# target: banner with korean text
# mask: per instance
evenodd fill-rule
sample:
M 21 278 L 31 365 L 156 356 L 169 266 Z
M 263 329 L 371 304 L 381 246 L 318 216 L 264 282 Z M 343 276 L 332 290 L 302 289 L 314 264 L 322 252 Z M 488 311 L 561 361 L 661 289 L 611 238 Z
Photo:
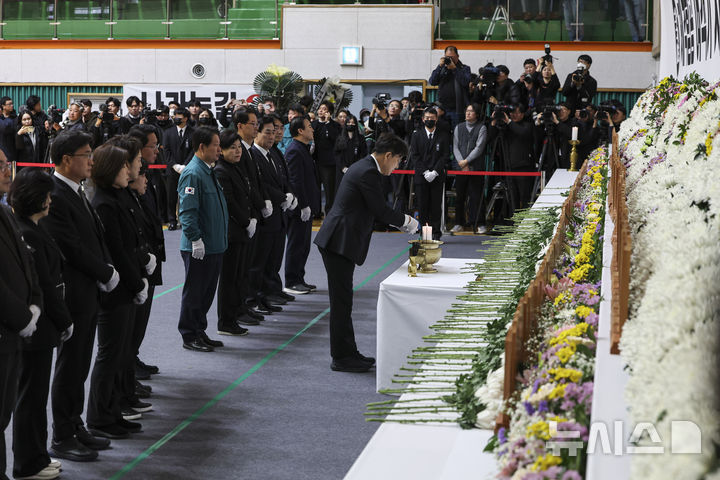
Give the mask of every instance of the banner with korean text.
M 670 75 L 681 78 L 694 71 L 709 81 L 720 80 L 720 0 L 668 0 L 661 2 L 661 33 L 660 78 Z
M 155 109 L 172 101 L 176 101 L 182 106 L 193 99 L 201 102 L 202 106 L 211 109 L 216 118 L 222 107 L 227 105 L 231 99 L 245 100 L 250 104 L 257 95 L 251 85 L 179 85 L 165 84 L 161 85 L 151 84 L 128 84 L 123 86 L 123 98 L 126 99 L 134 95 L 141 99 L 146 104 Z

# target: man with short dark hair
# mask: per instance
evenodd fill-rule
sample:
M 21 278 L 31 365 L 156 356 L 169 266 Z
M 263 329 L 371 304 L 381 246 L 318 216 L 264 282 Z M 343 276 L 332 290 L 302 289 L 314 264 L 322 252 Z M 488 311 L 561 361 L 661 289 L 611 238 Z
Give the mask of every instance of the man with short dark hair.
M 14 109 L 14 104 L 12 99 L 7 96 L 0 97 L 0 148 L 5 154 L 9 162 L 16 161 L 16 156 L 15 139 L 16 131 L 15 127 L 16 123 L 17 115 Z
M 285 154 L 287 148 L 293 138 L 289 131 L 289 126 L 291 121 L 295 118 L 299 116 L 303 116 L 305 113 L 303 106 L 299 104 L 292 104 L 288 110 L 287 117 L 288 122 L 284 125 L 283 132 L 283 136 L 281 141 L 276 145 L 282 153 Z
M 126 99 L 126 105 L 128 109 L 127 114 L 120 119 L 120 130 L 122 134 L 126 134 L 132 126 L 140 124 L 141 119 L 142 101 L 136 96 L 131 96 Z
M 190 123 L 190 113 L 185 109 L 179 108 L 174 111 L 173 120 L 174 126 L 164 130 L 162 142 L 164 146 L 166 168 L 165 173 L 166 182 L 167 204 L 168 230 L 176 230 L 178 226 L 176 214 L 177 204 L 177 183 L 181 173 L 193 155 L 191 140 L 194 130 Z
M 315 286 L 305 282 L 305 267 L 310 250 L 312 230 L 312 216 L 320 211 L 320 193 L 316 179 L 315 165 L 309 151 L 309 145 L 314 136 L 313 128 L 307 116 L 300 116 L 294 118 L 290 123 L 290 133 L 294 138 L 286 150 L 285 157 L 288 168 L 290 188 L 296 197 L 298 202 L 297 208 L 288 215 L 287 240 L 285 259 L 285 293 L 296 295 L 306 294 L 314 290 Z
M 375 359 L 361 354 L 357 349 L 352 322 L 353 275 L 355 267 L 363 264 L 368 252 L 374 221 L 378 221 L 395 226 L 410 234 L 416 233 L 419 223 L 410 216 L 391 209 L 383 199 L 382 176 L 389 176 L 407 153 L 407 147 L 403 140 L 392 134 L 384 134 L 378 138 L 372 154 L 350 166 L 344 176 L 338 192 L 336 205 L 329 213 L 315 239 L 323 260 L 327 273 L 330 304 L 330 340 L 332 361 L 331 369 L 335 371 L 356 372 L 366 372 L 374 365 Z
M 194 99 L 187 102 L 186 108 L 190 114 L 189 124 L 194 127 L 198 125 L 199 115 L 202 107 L 202 103 L 198 100 Z
M 451 129 L 457 125 L 459 117 L 470 102 L 469 93 L 469 86 L 471 79 L 471 70 L 469 66 L 463 64 L 459 59 L 459 54 L 456 46 L 449 46 L 445 48 L 444 54 L 441 58 L 438 65 L 432 73 L 429 79 L 430 84 L 438 87 L 438 101 L 445 106 Z
M 50 452 L 55 457 L 76 461 L 89 461 L 97 458 L 97 450 L 108 448 L 110 444 L 108 440 L 92 436 L 87 430 L 81 418 L 85 402 L 84 387 L 91 363 L 96 331 L 100 291 L 110 292 L 119 284 L 119 274 L 110 263 L 110 255 L 105 244 L 103 227 L 97 214 L 85 195 L 82 182 L 90 176 L 92 165 L 91 136 L 78 130 L 62 132 L 55 138 L 51 150 L 51 157 L 55 165 L 54 186 L 50 214 L 39 222 L 56 241 L 64 257 L 65 302 L 73 319 L 74 329 L 73 336 L 59 347 L 52 386 L 53 439 Z
M 194 351 L 205 352 L 212 352 L 215 347 L 223 347 L 223 342 L 209 339 L 205 331 L 207 327 L 207 314 L 213 302 L 220 273 L 223 254 L 227 248 L 228 214 L 227 204 L 219 184 L 212 169 L 221 152 L 218 132 L 208 127 L 200 127 L 193 132 L 192 143 L 195 154 L 180 176 L 177 189 L 179 200 L 179 219 L 182 226 L 181 244 L 180 248 L 185 270 L 185 281 L 183 289 L 178 329 L 183 339 L 183 348 Z
M 597 81 L 590 75 L 589 70 L 592 64 L 592 59 L 589 55 L 583 54 L 578 57 L 578 62 L 576 70 L 568 74 L 562 89 L 561 93 L 565 96 L 567 101 L 571 106 L 573 110 L 582 109 L 591 103 L 597 91 Z

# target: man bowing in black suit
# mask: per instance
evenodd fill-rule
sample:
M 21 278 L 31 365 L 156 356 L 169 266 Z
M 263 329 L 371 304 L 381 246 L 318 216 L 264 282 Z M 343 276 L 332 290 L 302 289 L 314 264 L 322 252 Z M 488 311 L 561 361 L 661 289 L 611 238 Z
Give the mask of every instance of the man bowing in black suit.
M 355 265 L 362 265 L 367 257 L 374 221 L 393 225 L 410 234 L 416 233 L 419 223 L 413 218 L 391 209 L 384 200 L 381 175 L 390 175 L 407 153 L 407 147 L 403 140 L 393 134 L 387 133 L 380 136 L 371 155 L 353 164 L 346 172 L 341 183 L 333 206 L 316 237 L 314 243 L 318 245 L 327 272 L 330 303 L 330 337 L 332 362 L 331 369 L 336 371 L 357 372 L 367 372 L 375 362 L 374 358 L 364 356 L 357 350 L 352 322 L 353 276 Z

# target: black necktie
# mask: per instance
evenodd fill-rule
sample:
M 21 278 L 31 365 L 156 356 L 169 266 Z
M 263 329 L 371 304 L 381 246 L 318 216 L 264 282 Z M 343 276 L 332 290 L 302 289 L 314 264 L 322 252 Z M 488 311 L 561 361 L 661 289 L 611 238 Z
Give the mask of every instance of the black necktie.
M 101 221 L 93 209 L 91 205 L 84 192 L 84 187 L 80 186 L 77 191 L 88 213 L 91 217 L 98 232 L 100 232 L 103 230 Z

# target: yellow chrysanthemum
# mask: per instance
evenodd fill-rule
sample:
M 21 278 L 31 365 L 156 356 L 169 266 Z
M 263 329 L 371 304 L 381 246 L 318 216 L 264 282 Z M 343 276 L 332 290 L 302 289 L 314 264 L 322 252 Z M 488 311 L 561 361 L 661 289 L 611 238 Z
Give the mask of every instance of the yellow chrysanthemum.
M 560 465 L 562 462 L 562 458 L 558 457 L 551 454 L 547 454 L 540 457 L 535 461 L 531 467 L 530 467 L 532 471 L 544 471 L 548 469 L 553 466 Z
M 549 430 L 549 426 L 546 422 L 541 420 L 532 424 L 527 427 L 526 434 L 527 437 L 536 437 L 545 440 L 547 440 L 551 438 Z
M 582 378 L 582 372 L 578 370 L 574 369 L 564 368 L 557 368 L 555 369 L 551 369 L 547 372 L 554 376 L 554 380 L 557 381 L 564 379 L 567 379 L 574 383 L 579 382 Z
M 577 307 L 576 306 L 575 312 L 577 316 L 584 319 L 585 318 L 590 314 L 593 313 L 593 309 L 589 307 L 582 305 Z

